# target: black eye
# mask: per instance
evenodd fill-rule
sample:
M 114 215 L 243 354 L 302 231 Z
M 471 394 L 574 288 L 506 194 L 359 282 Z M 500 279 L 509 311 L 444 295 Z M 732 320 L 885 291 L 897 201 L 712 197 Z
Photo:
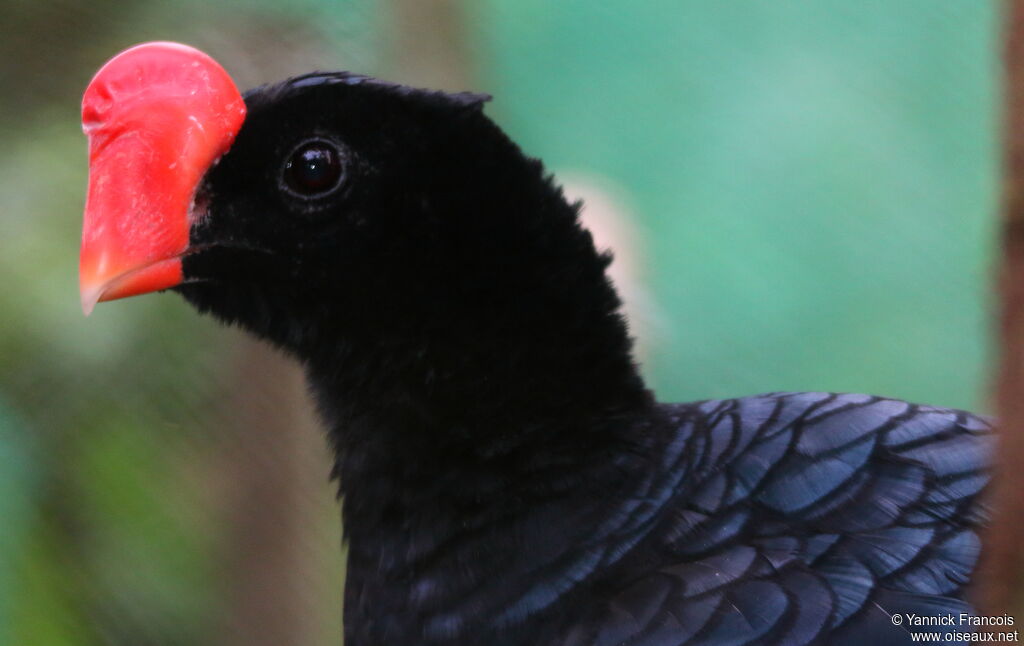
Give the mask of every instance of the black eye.
M 342 154 L 332 142 L 316 140 L 302 144 L 292 152 L 284 167 L 283 178 L 285 186 L 291 191 L 301 197 L 318 197 L 330 192 L 340 184 L 344 169 Z

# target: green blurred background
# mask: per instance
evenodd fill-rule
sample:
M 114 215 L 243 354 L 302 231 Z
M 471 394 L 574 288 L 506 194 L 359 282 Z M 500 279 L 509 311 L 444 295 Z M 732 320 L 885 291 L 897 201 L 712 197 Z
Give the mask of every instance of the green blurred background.
M 603 243 L 617 249 L 616 278 L 625 295 L 645 372 L 660 399 L 681 400 L 788 389 L 862 391 L 984 411 L 988 364 L 990 279 L 997 200 L 998 4 L 979 0 L 728 0 L 405 0 L 177 2 L 0 0 L 0 448 L 0 645 L 338 644 L 343 573 L 338 516 L 321 439 L 294 366 L 263 347 L 197 316 L 171 294 L 101 305 L 90 319 L 82 318 L 77 295 L 77 248 L 87 169 L 77 110 L 82 89 L 103 61 L 130 44 L 157 39 L 188 41 L 220 60 L 243 88 L 313 69 L 350 69 L 422 85 L 491 92 L 488 113 L 587 201 L 586 217 Z

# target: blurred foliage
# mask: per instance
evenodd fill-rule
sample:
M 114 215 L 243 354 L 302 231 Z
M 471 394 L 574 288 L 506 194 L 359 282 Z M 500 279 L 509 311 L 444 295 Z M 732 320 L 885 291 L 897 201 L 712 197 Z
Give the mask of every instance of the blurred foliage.
M 988 278 L 996 187 L 996 3 L 914 0 L 736 2 L 588 0 L 486 0 L 462 4 L 471 88 L 496 95 L 488 110 L 531 154 L 545 158 L 552 170 L 581 173 L 622 193 L 645 240 L 648 306 L 635 314 L 644 341 L 647 373 L 662 399 L 688 399 L 784 389 L 861 390 L 946 405 L 982 408 L 986 369 Z M 251 348 L 169 295 L 103 305 L 86 321 L 78 309 L 76 262 L 87 167 L 77 114 L 81 90 L 102 62 L 128 45 L 157 38 L 190 42 L 219 59 L 243 88 L 311 69 L 347 68 L 409 80 L 430 76 L 397 53 L 410 33 L 441 28 L 427 21 L 394 30 L 398 2 L 232 0 L 222 3 L 99 0 L 92 3 L 0 1 L 0 136 L 6 144 L 0 160 L 0 516 L 0 644 L 56 646 L 231 643 L 230 615 L 240 580 L 231 556 L 256 544 L 230 527 L 239 494 L 230 480 L 239 463 L 258 472 L 280 457 L 246 445 L 233 393 L 254 387 L 238 367 Z M 324 523 L 312 525 L 302 544 L 310 593 L 301 602 L 317 627 L 309 643 L 337 643 L 341 571 L 336 510 L 322 465 L 311 460 L 307 504 Z M 279 405 L 270 389 L 250 393 L 271 409 Z
M 0 518 L 4 519 L 4 531 L 0 533 L 0 644 L 13 643 L 9 628 L 11 621 L 11 608 L 22 592 L 15 584 L 16 578 L 15 573 L 20 564 L 21 555 L 29 549 L 28 541 L 35 498 L 37 466 L 32 448 L 32 440 L 27 428 L 13 417 L 0 400 Z

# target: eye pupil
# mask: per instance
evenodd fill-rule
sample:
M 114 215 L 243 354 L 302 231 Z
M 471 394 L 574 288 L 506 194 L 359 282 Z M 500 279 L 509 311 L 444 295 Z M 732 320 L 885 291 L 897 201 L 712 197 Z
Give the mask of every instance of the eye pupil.
M 336 187 L 342 174 L 342 163 L 338 150 L 328 142 L 316 141 L 301 145 L 291 156 L 286 164 L 284 172 L 286 183 L 290 189 L 304 196 L 313 196 L 328 192 Z

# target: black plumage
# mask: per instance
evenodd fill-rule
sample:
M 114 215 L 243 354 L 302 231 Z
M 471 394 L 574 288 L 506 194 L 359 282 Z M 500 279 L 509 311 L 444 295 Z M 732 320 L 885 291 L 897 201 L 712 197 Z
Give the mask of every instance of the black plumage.
M 610 257 L 598 252 L 560 188 L 483 113 L 484 96 L 421 91 L 342 73 L 320 73 L 253 90 L 246 97 L 248 116 L 232 148 L 207 174 L 200 188 L 180 292 L 199 309 L 248 330 L 293 354 L 304 366 L 334 449 L 349 551 L 345 603 L 346 644 L 620 645 L 908 643 L 908 628 L 892 626 L 890 614 L 970 612 L 962 593 L 978 558 L 979 492 L 984 486 L 990 439 L 987 422 L 966 413 L 859 395 L 791 393 L 674 405 L 656 403 L 638 373 L 618 298 L 605 274 Z M 311 143 L 330 147 L 340 159 L 338 187 L 308 195 L 288 184 L 284 169 L 299 147 Z

